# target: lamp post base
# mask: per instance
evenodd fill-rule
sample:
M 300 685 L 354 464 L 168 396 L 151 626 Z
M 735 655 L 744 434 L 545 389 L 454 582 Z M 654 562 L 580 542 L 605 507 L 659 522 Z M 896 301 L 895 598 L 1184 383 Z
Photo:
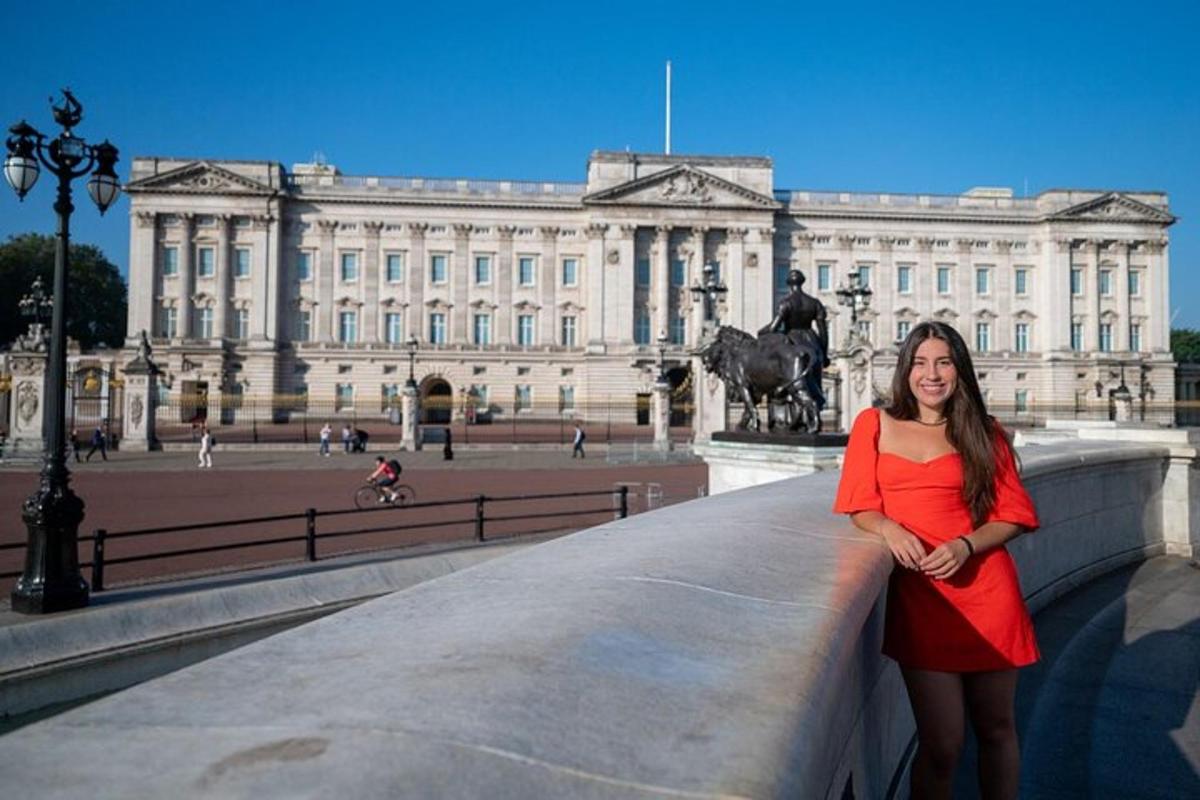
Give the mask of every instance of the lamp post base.
M 55 487 L 44 483 L 37 492 L 25 501 L 22 516 L 29 532 L 24 572 L 11 593 L 11 603 L 13 611 L 29 614 L 42 614 L 87 607 L 89 599 L 89 587 L 80 574 L 77 549 L 79 526 L 84 516 L 84 502 L 66 486 Z

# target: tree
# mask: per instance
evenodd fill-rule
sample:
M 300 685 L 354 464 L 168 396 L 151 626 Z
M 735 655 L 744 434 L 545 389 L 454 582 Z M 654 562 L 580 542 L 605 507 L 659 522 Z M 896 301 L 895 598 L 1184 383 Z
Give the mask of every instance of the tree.
M 116 347 L 123 344 L 126 330 L 127 290 L 116 266 L 107 260 L 96 246 L 73 243 L 70 247 L 68 276 L 67 333 L 86 350 L 102 344 Z M 0 246 L 0 346 L 7 346 L 26 330 L 30 320 L 21 316 L 18 303 L 29 291 L 36 276 L 41 276 L 47 295 L 52 293 L 56 241 L 54 236 L 29 233 L 13 236 Z
M 1170 334 L 1171 350 L 1177 362 L 1184 363 L 1200 363 L 1200 331 L 1193 329 L 1172 329 Z

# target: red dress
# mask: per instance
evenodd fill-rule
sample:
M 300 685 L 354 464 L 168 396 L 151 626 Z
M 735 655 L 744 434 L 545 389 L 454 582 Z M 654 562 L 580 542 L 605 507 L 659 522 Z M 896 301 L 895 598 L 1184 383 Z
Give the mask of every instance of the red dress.
M 900 568 L 893 570 L 889 584 L 883 652 L 905 667 L 948 672 L 968 672 L 1006 669 L 1031 664 L 1040 658 L 1031 620 L 1022 597 L 1014 562 L 1004 546 L 971 557 L 950 579 L 936 580 L 919 572 Z M 878 450 L 881 411 L 869 408 L 857 417 L 849 439 L 834 510 L 837 514 L 877 510 L 921 539 L 926 551 L 975 529 L 962 496 L 963 474 L 960 454 L 950 453 L 922 463 Z M 1011 451 L 997 440 L 996 503 L 986 521 L 1012 522 L 1033 531 L 1039 524 L 1033 504 L 1020 481 Z

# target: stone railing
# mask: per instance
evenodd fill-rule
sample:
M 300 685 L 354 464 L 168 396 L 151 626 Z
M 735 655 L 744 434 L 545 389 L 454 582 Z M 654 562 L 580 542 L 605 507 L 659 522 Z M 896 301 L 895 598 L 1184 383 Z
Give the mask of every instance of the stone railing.
M 14 790 L 41 797 L 72 797 L 99 786 L 111 796 L 384 797 L 789 797 L 820 798 L 901 796 L 914 730 L 897 668 L 879 654 L 885 587 L 892 561 L 881 541 L 829 512 L 838 474 L 826 472 L 707 498 L 614 522 L 398 592 L 55 717 L 0 739 L 0 773 Z M 1099 573 L 1157 553 L 1192 551 L 1195 503 L 1186 496 L 1196 450 L 1185 436 L 1169 443 L 1060 442 L 1022 448 L 1026 482 L 1041 512 L 1043 528 L 1012 543 L 1026 593 L 1035 607 Z

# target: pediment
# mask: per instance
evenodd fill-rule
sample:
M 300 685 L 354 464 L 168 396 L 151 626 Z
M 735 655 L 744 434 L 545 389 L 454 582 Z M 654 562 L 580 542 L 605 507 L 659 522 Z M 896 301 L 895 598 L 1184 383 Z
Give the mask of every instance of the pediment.
M 672 207 L 761 210 L 775 210 L 781 208 L 781 204 L 772 198 L 707 172 L 684 164 L 584 196 L 584 205 L 628 205 Z
M 125 192 L 154 192 L 187 194 L 252 195 L 270 195 L 275 191 L 266 185 L 205 161 L 199 161 L 156 175 L 134 181 L 126 185 Z
M 1116 192 L 1110 192 L 1101 196 L 1065 209 L 1050 216 L 1051 220 L 1145 222 L 1169 225 L 1177 219 L 1169 213 Z

